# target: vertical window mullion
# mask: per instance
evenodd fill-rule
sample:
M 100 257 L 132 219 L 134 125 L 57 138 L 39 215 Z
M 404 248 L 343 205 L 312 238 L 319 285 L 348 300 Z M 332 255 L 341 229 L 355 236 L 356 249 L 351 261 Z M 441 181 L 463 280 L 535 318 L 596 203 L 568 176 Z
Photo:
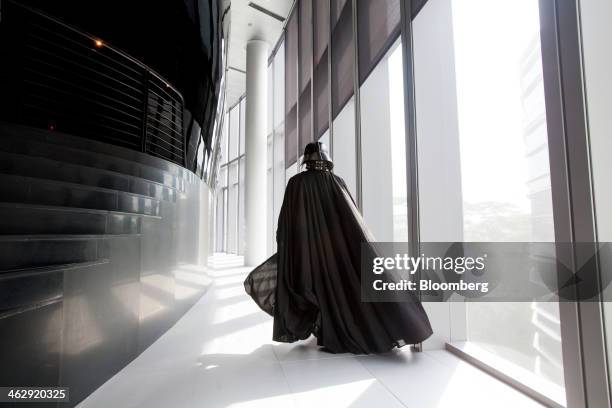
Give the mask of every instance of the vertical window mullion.
M 333 131 L 333 122 L 332 103 L 333 99 L 332 94 L 332 33 L 331 10 L 331 0 L 327 0 L 327 13 L 328 35 L 328 57 L 327 55 L 328 73 L 327 83 L 328 89 L 327 91 L 328 95 L 328 118 L 329 140 L 329 148 L 330 154 L 333 160 L 333 147 L 334 143 L 333 142 L 334 138 Z
M 356 160 L 355 164 L 356 174 L 356 198 L 358 207 L 362 212 L 363 208 L 362 185 L 362 162 L 361 158 L 362 154 L 361 149 L 361 117 L 359 81 L 359 38 L 357 26 L 358 24 L 358 0 L 352 0 L 352 19 L 353 41 L 354 46 L 353 49 L 354 54 L 353 69 L 354 69 L 353 76 L 354 107 L 355 113 L 355 152 Z

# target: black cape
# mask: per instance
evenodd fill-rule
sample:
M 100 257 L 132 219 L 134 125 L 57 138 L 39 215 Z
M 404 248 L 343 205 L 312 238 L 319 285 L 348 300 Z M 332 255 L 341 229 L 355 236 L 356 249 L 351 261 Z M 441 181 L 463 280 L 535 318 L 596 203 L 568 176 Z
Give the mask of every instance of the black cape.
M 421 303 L 417 299 L 407 302 L 361 302 L 361 243 L 373 240 L 343 180 L 330 171 L 307 170 L 291 178 L 287 185 L 279 217 L 277 234 L 278 252 L 251 272 L 244 283 L 246 291 L 263 310 L 274 317 L 273 341 L 292 342 L 309 337 L 312 332 L 317 338 L 318 344 L 335 353 L 349 352 L 359 354 L 387 352 L 393 348 L 421 342 L 432 334 L 430 323 Z M 366 247 L 374 254 L 375 247 L 369 243 Z

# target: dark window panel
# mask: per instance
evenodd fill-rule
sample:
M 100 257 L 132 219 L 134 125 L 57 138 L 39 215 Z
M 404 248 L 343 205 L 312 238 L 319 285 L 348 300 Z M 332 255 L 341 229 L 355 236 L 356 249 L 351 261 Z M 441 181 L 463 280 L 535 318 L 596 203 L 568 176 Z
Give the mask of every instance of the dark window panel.
M 312 127 L 311 123 L 312 119 L 311 114 L 312 99 L 311 88 L 312 62 L 312 47 L 313 43 L 312 38 L 312 5 L 311 0 L 301 0 L 299 3 L 299 29 L 300 35 L 299 42 L 300 46 L 298 51 L 299 65 L 300 90 L 299 105 L 299 151 L 302 151 L 306 144 L 312 141 Z
M 297 78 L 298 28 L 297 13 L 295 9 L 289 19 L 286 30 L 285 49 L 285 160 L 285 165 L 287 168 L 297 161 Z
M 299 147 L 300 155 L 306 145 L 313 140 L 312 136 L 311 121 L 311 102 L 310 83 L 309 83 L 306 91 L 303 92 L 300 97 L 299 114 L 300 118 L 299 129 L 299 137 L 300 145 Z
M 366 78 L 400 34 L 400 0 L 361 0 L 357 2 L 358 6 L 358 21 L 359 67 L 360 85 L 364 82 Z
M 313 42 L 312 37 L 313 33 L 312 28 L 312 17 L 311 0 L 300 0 L 299 5 L 299 51 L 298 49 L 300 71 L 299 75 L 300 79 L 300 90 L 303 90 L 310 85 L 311 73 L 312 49 Z
M 413 0 L 411 3 L 411 18 L 414 19 L 423 7 L 426 4 L 427 0 Z
M 286 131 L 291 130 L 290 134 L 286 133 L 285 142 L 285 167 L 288 168 L 297 161 L 297 107 L 295 104 L 291 110 L 286 117 L 285 127 Z
M 313 53 L 314 70 L 313 75 L 313 99 L 314 130 L 317 140 L 329 127 L 329 83 L 328 60 L 329 30 L 329 11 L 328 0 L 313 0 L 313 28 L 314 32 Z
M 317 139 L 329 128 L 329 82 L 327 58 L 327 50 L 325 50 L 322 58 L 322 62 L 315 67 L 313 88 L 314 94 L 314 110 L 313 108 L 315 132 Z
M 347 3 L 350 7 L 352 0 L 331 0 L 330 9 L 332 26 L 333 24 L 334 26 L 338 19 L 337 17 L 341 14 L 341 12 Z
M 331 0 L 332 46 L 332 70 L 331 74 L 332 98 L 332 112 L 334 119 L 353 94 L 354 89 L 354 43 L 352 23 L 352 5 L 351 1 L 343 0 Z
M 315 65 L 323 58 L 323 54 L 327 49 L 329 41 L 329 17 L 328 0 L 313 0 L 313 31 L 314 29 L 313 47 L 314 61 Z

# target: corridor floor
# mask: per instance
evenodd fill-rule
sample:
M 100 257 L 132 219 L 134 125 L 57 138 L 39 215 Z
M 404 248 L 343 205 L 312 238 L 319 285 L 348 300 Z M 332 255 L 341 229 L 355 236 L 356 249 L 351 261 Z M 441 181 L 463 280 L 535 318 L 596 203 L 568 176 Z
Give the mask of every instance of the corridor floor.
M 136 359 L 81 403 L 80 408 L 166 407 L 171 408 L 196 407 L 259 407 L 263 408 L 314 407 L 320 408 L 365 407 L 393 408 L 398 407 L 422 408 L 437 407 L 537 407 L 537 403 L 445 351 L 429 351 L 414 353 L 406 348 L 382 355 L 361 356 L 328 354 L 317 350 L 315 339 L 293 344 L 279 344 L 271 340 L 272 320 L 256 306 L 244 292 L 242 283 L 249 269 L 244 267 L 210 269 L 215 284 L 171 329 Z

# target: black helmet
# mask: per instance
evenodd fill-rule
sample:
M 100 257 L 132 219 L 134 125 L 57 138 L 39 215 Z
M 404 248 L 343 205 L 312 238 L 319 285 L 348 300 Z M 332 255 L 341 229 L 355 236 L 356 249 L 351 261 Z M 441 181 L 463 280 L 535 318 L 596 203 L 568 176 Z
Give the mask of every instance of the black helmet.
M 333 168 L 333 164 L 329 155 L 329 152 L 326 145 L 321 141 L 308 143 L 305 147 L 302 163 L 303 164 L 314 161 L 322 161 L 327 162 L 330 169 Z

